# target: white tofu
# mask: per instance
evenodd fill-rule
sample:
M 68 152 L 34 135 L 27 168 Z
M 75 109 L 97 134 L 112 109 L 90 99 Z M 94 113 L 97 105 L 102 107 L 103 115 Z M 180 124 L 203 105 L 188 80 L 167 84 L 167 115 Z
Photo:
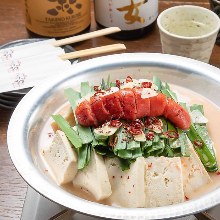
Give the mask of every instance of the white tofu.
M 195 192 L 207 184 L 211 183 L 212 181 L 208 173 L 205 169 L 199 157 L 192 146 L 190 148 L 190 157 L 181 157 L 183 176 L 183 184 L 185 196 L 189 198 L 192 193 Z
M 129 207 L 135 208 L 138 207 L 144 207 L 145 203 L 145 185 L 144 180 L 145 166 L 145 162 L 143 157 L 139 157 L 141 158 L 137 158 L 135 162 L 131 164 L 130 169 L 125 171 L 122 171 L 120 167 L 119 160 L 116 158 L 106 158 L 105 162 L 108 174 L 112 189 L 112 193 L 111 195 L 107 200 L 108 203 L 114 205 L 114 206 Z
M 163 206 L 170 205 L 183 202 L 184 200 L 183 186 L 182 175 L 181 161 L 179 157 L 170 158 L 164 157 L 150 157 L 145 159 L 146 163 L 146 200 L 145 207 L 158 207 Z
M 83 170 L 79 170 L 73 181 L 73 185 L 76 187 L 79 187 L 89 191 L 94 197 L 97 201 L 103 200 L 111 195 L 112 191 L 111 192 L 111 187 L 108 176 L 104 161 L 102 156 L 98 155 L 95 151 L 92 151 L 91 155 L 91 159 L 88 165 Z
M 63 132 L 59 130 L 57 130 L 51 145 L 47 148 L 43 150 L 43 156 L 49 167 L 56 181 L 59 185 L 61 185 L 72 181 L 75 176 L 77 172 L 77 155 L 73 148 L 73 147 Z

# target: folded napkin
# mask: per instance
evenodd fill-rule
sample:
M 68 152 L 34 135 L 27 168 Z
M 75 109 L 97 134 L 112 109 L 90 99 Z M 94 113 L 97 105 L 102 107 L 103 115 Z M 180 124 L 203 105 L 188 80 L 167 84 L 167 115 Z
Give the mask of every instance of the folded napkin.
M 58 74 L 62 74 L 70 69 L 71 65 L 70 61 L 64 61 L 58 57 L 66 52 L 60 47 L 55 47 L 51 44 L 56 40 L 52 39 L 53 40 L 45 40 L 28 44 L 22 45 L 0 50 L 0 93 L 15 90 L 31 87 L 35 86 L 43 81 L 48 78 L 53 77 Z

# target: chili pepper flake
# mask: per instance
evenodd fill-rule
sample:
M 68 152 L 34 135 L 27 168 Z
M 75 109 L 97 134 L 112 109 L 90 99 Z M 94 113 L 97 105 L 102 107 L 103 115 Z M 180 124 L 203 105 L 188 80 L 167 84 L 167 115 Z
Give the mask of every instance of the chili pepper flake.
M 54 133 L 50 132 L 48 132 L 48 137 L 50 138 L 54 136 Z
M 179 136 L 179 135 L 177 131 L 172 130 L 162 133 L 167 137 L 172 139 L 180 137 Z
M 154 138 L 154 133 L 153 132 L 149 132 L 145 135 L 147 140 L 152 141 Z
M 101 91 L 100 87 L 99 86 L 95 86 L 93 87 L 94 91 L 97 91 L 95 92 Z
M 151 168 L 152 167 L 152 163 L 149 163 L 148 166 L 148 168 Z
M 215 175 L 220 175 L 220 171 L 219 171 L 215 173 L 217 174 Z
M 131 82 L 133 82 L 133 80 L 131 76 L 127 76 L 126 81 L 126 83 Z
M 151 82 L 142 82 L 142 87 L 145 88 L 151 88 L 152 84 Z
M 123 124 L 118 120 L 111 120 L 109 124 L 109 126 L 114 127 L 119 127 Z
M 120 80 L 116 80 L 116 88 L 117 86 L 120 90 L 121 83 Z
M 200 140 L 194 140 L 193 142 L 196 147 L 201 148 L 203 144 Z

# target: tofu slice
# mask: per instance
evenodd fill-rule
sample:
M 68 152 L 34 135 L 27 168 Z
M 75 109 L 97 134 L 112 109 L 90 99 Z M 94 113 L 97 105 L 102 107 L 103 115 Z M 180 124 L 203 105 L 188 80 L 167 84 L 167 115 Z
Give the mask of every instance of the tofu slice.
M 208 173 L 205 169 L 199 157 L 192 146 L 190 148 L 190 157 L 181 157 L 183 176 L 183 185 L 185 196 L 189 198 L 192 193 L 195 192 L 207 184 L 211 183 L 212 181 Z
M 110 197 L 107 199 L 107 203 L 115 206 L 128 207 L 136 208 L 137 207 L 144 207 L 145 205 L 145 184 L 144 180 L 145 172 L 145 162 L 143 157 L 139 157 L 141 158 L 137 158 L 135 162 L 131 164 L 130 169 L 126 171 L 121 170 L 118 158 L 106 158 L 105 161 L 106 166 L 108 174 L 112 189 L 112 193 Z
M 69 104 L 65 105 L 57 114 L 60 114 L 70 125 L 72 127 L 76 124 L 73 111 L 72 110 L 71 105 Z M 59 126 L 54 120 L 51 124 L 51 126 L 54 132 L 58 131 L 56 130 L 62 130 L 59 127 Z
M 72 181 L 75 176 L 77 172 L 77 155 L 71 144 L 64 133 L 63 131 L 57 130 L 51 145 L 47 148 L 43 150 L 43 156 L 49 167 L 57 183 L 60 185 L 67 183 Z
M 182 172 L 181 161 L 179 157 L 170 158 L 164 157 L 149 157 L 145 159 L 146 163 L 146 200 L 145 207 L 157 207 L 169 205 L 184 202 L 184 197 L 182 176 Z
M 110 196 L 112 192 L 111 187 L 108 176 L 104 161 L 102 156 L 97 154 L 94 150 L 91 154 L 91 159 L 87 167 L 86 166 L 83 170 L 79 170 L 73 181 L 73 186 L 78 187 L 88 190 L 94 197 L 97 201 L 103 200 L 104 199 Z

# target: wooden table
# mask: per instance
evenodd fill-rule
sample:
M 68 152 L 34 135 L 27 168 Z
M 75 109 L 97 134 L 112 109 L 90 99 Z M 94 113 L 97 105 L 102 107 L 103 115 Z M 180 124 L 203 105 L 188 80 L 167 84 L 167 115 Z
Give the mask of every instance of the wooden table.
M 13 111 L 11 110 L 0 109 L 0 219 L 20 219 L 27 188 L 27 185 L 17 172 L 10 159 L 7 148 L 7 143 L 6 138 L 7 128 L 11 115 Z M 22 9 L 22 0 L 0 0 L 0 45 L 15 40 L 20 39 L 29 38 L 28 34 L 25 28 Z M 90 40 L 74 45 L 75 49 L 79 50 L 99 46 L 121 42 L 127 46 L 127 52 L 161 52 L 161 45 L 157 25 L 151 33 L 140 39 L 131 41 L 120 41 L 111 39 L 106 37 L 102 37 Z M 169 0 L 160 0 L 160 11 L 172 6 L 182 4 L 191 4 L 203 6 L 209 8 L 208 0 Z M 215 45 L 211 59 L 210 64 L 220 68 L 220 48 Z M 96 26 L 92 14 L 92 20 L 91 31 L 95 30 Z

